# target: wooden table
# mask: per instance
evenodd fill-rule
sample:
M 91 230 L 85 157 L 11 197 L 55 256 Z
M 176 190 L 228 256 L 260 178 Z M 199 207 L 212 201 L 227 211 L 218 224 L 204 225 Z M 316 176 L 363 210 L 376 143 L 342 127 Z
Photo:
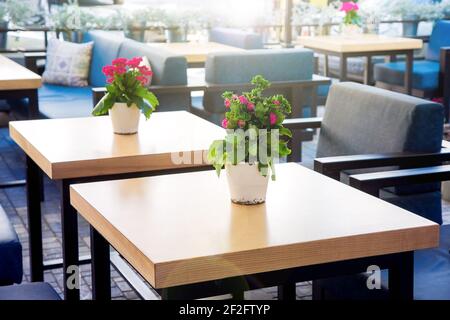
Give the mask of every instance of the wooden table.
M 391 37 L 367 34 L 362 34 L 358 35 L 346 36 L 340 35 L 332 36 L 300 37 L 299 43 L 303 46 L 325 55 L 325 71 L 328 75 L 328 56 L 332 55 L 340 57 L 340 81 L 345 81 L 347 74 L 347 57 L 366 57 L 366 65 L 364 77 L 364 83 L 369 84 L 373 73 L 371 60 L 373 56 L 380 55 L 385 55 L 390 57 L 391 61 L 396 59 L 397 55 L 406 55 L 406 65 L 404 85 L 407 93 L 411 95 L 412 85 L 412 74 L 413 68 L 414 50 L 421 49 L 423 44 L 422 40 L 418 39 Z
M 181 42 L 179 43 L 148 43 L 149 46 L 154 46 L 159 48 L 163 48 L 175 54 L 178 54 L 186 57 L 187 61 L 189 67 L 204 67 L 208 54 L 212 53 L 221 52 L 242 52 L 246 51 L 243 49 L 214 42 Z
M 283 285 L 279 292 L 286 298 L 295 298 L 295 282 L 346 274 L 365 272 L 370 264 L 390 269 L 389 285 L 393 297 L 412 299 L 413 281 L 413 250 L 439 246 L 439 226 L 435 223 L 294 163 L 277 165 L 277 182 L 269 182 L 266 204 L 251 206 L 236 205 L 230 202 L 225 173 L 218 179 L 214 171 L 210 171 L 125 180 L 72 185 L 70 191 L 71 203 L 91 225 L 93 265 L 92 271 L 94 299 L 110 298 L 109 243 L 156 289 L 162 289 L 163 298 L 196 298 L 224 293 L 228 290 L 240 290 L 221 285 L 213 290 L 214 281 L 224 279 L 238 283 L 237 279 L 243 279 L 246 289 L 254 289 L 261 286 Z
M 16 99 L 29 98 L 29 119 L 37 118 L 39 114 L 38 95 L 37 90 L 41 85 L 41 77 L 28 69 L 6 57 L 0 54 L 0 99 Z
M 41 169 L 51 179 L 59 181 L 61 189 L 61 207 L 63 255 L 65 282 L 71 274 L 67 272 L 67 266 L 78 265 L 78 247 L 77 214 L 69 202 L 69 185 L 78 182 L 123 178 L 210 169 L 202 156 L 214 139 L 224 138 L 224 129 L 187 112 L 155 112 L 149 120 L 141 119 L 139 133 L 135 135 L 119 135 L 113 134 L 110 117 L 95 117 L 68 119 L 39 120 L 10 122 L 10 135 L 27 155 L 27 185 L 28 213 L 30 237 L 30 257 L 32 281 L 42 281 L 44 268 L 50 268 L 43 263 L 42 250 L 42 241 L 40 197 L 41 193 L 39 179 Z M 65 288 L 66 299 L 79 299 L 79 290 Z M 181 151 L 186 156 L 190 156 L 181 164 Z

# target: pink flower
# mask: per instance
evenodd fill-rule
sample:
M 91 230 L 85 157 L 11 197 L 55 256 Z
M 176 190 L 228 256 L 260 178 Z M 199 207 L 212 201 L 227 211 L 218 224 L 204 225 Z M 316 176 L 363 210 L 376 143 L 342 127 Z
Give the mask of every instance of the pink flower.
M 148 82 L 148 78 L 145 76 L 136 76 L 136 80 L 137 80 L 143 85 L 141 86 L 145 86 Z
M 228 123 L 228 121 L 225 117 L 222 121 L 222 124 L 221 124 L 223 128 L 227 129 Z
M 235 94 L 233 94 L 232 97 L 233 100 L 238 100 L 238 96 Z
M 248 104 L 248 101 L 246 97 L 242 95 L 238 97 L 240 102 L 240 103 L 245 105 Z
M 247 105 L 247 110 L 251 112 L 255 110 L 255 105 L 253 103 L 249 102 Z
M 102 68 L 102 72 L 103 72 L 105 76 L 110 77 L 111 77 L 115 74 L 114 73 L 115 68 L 113 66 L 107 65 L 109 66 L 105 66 Z
M 138 68 L 142 61 L 142 57 L 135 57 L 127 61 L 127 63 L 126 63 L 129 67 L 134 68 Z
M 269 116 L 270 124 L 270 125 L 274 125 L 277 121 L 277 117 L 275 113 L 271 112 Z
M 231 102 L 228 98 L 224 100 L 224 104 L 226 108 L 230 108 L 231 104 Z
M 114 78 L 112 77 L 108 77 L 106 80 L 107 83 L 112 83 L 114 80 Z
M 118 66 L 125 66 L 127 62 L 127 59 L 125 58 L 117 58 L 112 61 L 112 63 L 113 65 Z
M 119 75 L 121 75 L 125 73 L 126 73 L 127 70 L 126 69 L 124 66 L 117 66 L 114 68 L 114 72 Z
M 276 100 L 275 101 L 274 99 L 273 104 L 279 106 L 280 105 L 280 101 Z
M 240 128 L 244 128 L 246 123 L 244 120 L 238 120 L 238 122 L 237 123 Z
M 153 74 L 153 73 L 149 67 L 145 66 L 139 66 L 138 69 L 141 74 L 145 76 L 152 76 Z
M 341 7 L 340 10 L 341 11 L 343 11 L 347 13 L 352 10 L 357 11 L 359 8 L 359 6 L 355 3 L 352 1 L 348 1 L 350 2 L 343 2 Z

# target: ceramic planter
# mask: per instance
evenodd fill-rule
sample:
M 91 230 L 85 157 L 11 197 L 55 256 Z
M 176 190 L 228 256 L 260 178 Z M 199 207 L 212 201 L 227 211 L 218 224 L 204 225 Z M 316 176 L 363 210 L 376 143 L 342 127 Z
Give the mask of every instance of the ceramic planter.
M 119 134 L 134 134 L 138 132 L 139 123 L 140 117 L 140 109 L 133 103 L 129 108 L 126 103 L 115 103 L 109 111 L 109 115 L 111 119 L 114 133 Z
M 352 36 L 357 35 L 362 33 L 362 28 L 355 24 L 343 24 L 341 27 L 341 34 L 345 36 Z
M 270 173 L 265 177 L 259 172 L 257 164 L 239 163 L 241 164 L 235 165 L 228 164 L 225 166 L 231 199 L 234 203 L 251 205 L 252 204 L 257 204 L 265 202 L 268 183 Z

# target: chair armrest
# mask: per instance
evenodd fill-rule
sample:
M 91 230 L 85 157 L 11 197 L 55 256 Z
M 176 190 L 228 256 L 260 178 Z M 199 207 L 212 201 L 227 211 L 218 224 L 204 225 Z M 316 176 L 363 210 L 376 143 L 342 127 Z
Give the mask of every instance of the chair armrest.
M 302 118 L 288 119 L 284 120 L 283 125 L 284 126 L 289 129 L 294 130 L 304 129 L 308 129 L 321 128 L 322 118 L 318 117 L 314 117 L 316 118 Z
M 411 169 L 406 169 L 373 173 L 350 175 L 349 180 L 350 186 L 354 187 L 360 190 L 378 197 L 379 189 L 386 187 L 426 183 L 450 180 L 450 165 L 442 165 L 440 166 L 436 166 Z
M 447 124 L 449 121 L 450 91 L 450 47 L 442 47 L 440 50 L 440 62 L 439 85 L 439 90 L 442 94 L 443 98 L 445 113 L 445 117 Z
M 340 172 L 344 170 L 393 166 L 416 167 L 437 165 L 450 160 L 450 149 L 443 148 L 440 152 L 436 153 L 421 154 L 415 153 L 398 153 L 376 154 L 355 155 L 320 158 L 314 159 L 314 170 L 337 180 L 340 180 Z
M 46 58 L 46 52 L 26 52 L 25 54 L 24 52 L 25 66 L 26 68 L 36 73 L 38 73 L 38 71 L 37 60 Z
M 106 92 L 106 88 L 104 87 L 96 87 L 92 88 L 92 96 L 93 108 L 98 104 L 101 99 L 102 99 Z

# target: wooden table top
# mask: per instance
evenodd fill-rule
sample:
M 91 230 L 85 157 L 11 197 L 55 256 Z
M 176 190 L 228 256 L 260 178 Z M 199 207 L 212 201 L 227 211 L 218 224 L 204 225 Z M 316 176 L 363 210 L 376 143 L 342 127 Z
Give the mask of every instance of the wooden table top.
M 4 56 L 0 54 L 0 90 L 12 90 L 33 89 L 38 89 L 41 85 L 41 77 L 23 66 Z
M 222 52 L 242 52 L 246 50 L 239 48 L 218 43 L 214 42 L 181 42 L 179 43 L 148 43 L 149 46 L 155 46 L 164 48 L 172 52 L 186 57 L 188 63 L 206 63 L 207 55 L 211 53 Z
M 114 248 L 122 255 L 156 288 L 160 288 L 294 267 L 407 251 L 438 246 L 439 226 L 435 223 L 294 163 L 277 165 L 277 182 L 270 181 L 265 205 L 244 206 L 231 203 L 225 173 L 218 179 L 215 171 L 209 171 L 72 185 L 70 195 L 72 204 L 83 217 L 103 235 Z
M 421 49 L 423 45 L 423 41 L 419 39 L 406 38 L 367 34 L 361 34 L 352 36 L 338 35 L 326 36 L 304 37 L 299 37 L 299 43 L 304 46 L 313 49 L 342 53 L 346 53 L 384 51 L 404 50 L 415 49 Z
M 199 155 L 207 149 L 213 140 L 223 138 L 225 134 L 224 129 L 185 111 L 176 112 L 155 112 L 147 122 L 142 115 L 138 134 L 132 135 L 118 135 L 113 133 L 111 121 L 108 116 L 65 119 L 35 120 L 10 122 L 10 134 L 12 138 L 37 164 L 50 178 L 55 179 L 90 177 L 111 174 L 117 174 L 189 167 L 194 167 L 207 164 Z M 197 159 L 191 163 L 177 164 L 172 161 L 172 155 L 176 152 L 196 152 Z

